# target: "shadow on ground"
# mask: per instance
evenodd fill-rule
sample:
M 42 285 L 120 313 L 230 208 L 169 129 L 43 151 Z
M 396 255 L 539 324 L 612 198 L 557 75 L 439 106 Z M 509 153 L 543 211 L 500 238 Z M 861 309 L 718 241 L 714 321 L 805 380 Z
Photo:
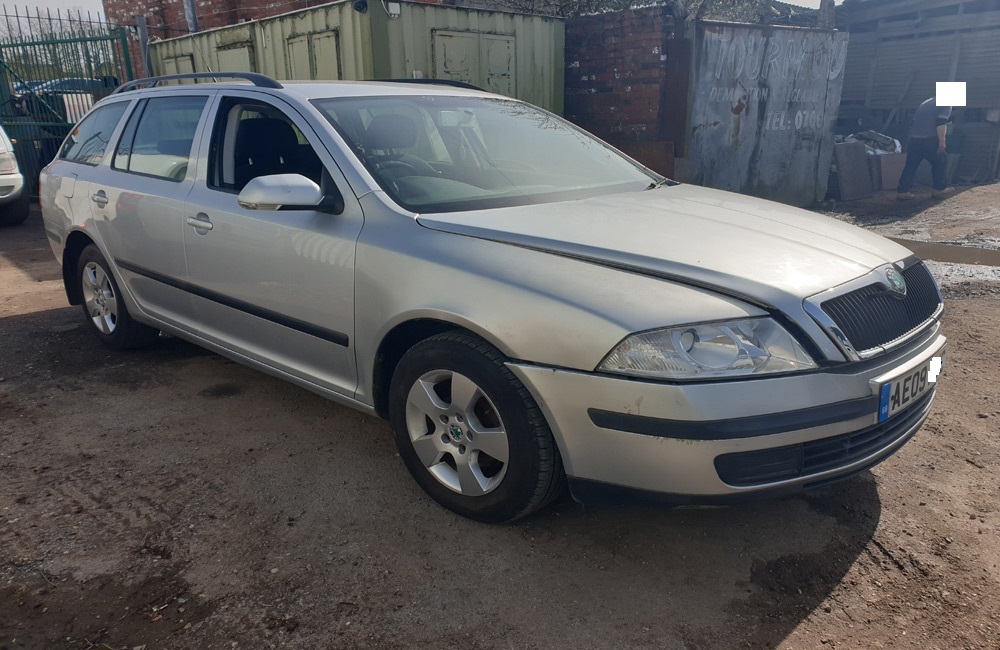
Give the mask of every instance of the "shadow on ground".
M 61 270 L 53 255 L 46 237 L 39 211 L 36 204 L 30 212 L 29 217 L 23 224 L 16 226 L 0 227 L 0 258 L 10 263 L 22 272 L 29 279 L 36 282 L 61 279 Z
M 0 506 L 12 518 L 36 523 L 0 532 L 0 572 L 8 584 L 0 595 L 0 639 L 19 638 L 20 647 L 152 644 L 165 647 L 258 647 L 263 639 L 288 648 L 395 647 L 672 647 L 698 649 L 775 647 L 820 606 L 868 547 L 882 512 L 876 482 L 869 472 L 809 495 L 720 509 L 669 509 L 659 506 L 583 507 L 566 499 L 525 521 L 488 527 L 458 518 L 427 499 L 404 472 L 385 424 L 173 338 L 132 353 L 107 352 L 87 332 L 75 307 L 0 318 L 0 411 L 0 453 L 7 454 L 0 477 Z M 188 617 L 178 613 L 181 596 L 187 603 Z

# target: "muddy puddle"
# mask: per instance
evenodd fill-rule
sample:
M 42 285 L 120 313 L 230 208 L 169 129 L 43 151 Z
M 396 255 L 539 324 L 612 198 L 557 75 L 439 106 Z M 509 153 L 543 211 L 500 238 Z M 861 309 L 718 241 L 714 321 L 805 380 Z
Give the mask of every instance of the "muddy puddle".
M 892 237 L 888 238 L 898 243 L 912 251 L 922 259 L 948 263 L 978 265 L 995 266 L 1000 267 L 1000 250 L 994 250 L 950 244 L 917 241 Z

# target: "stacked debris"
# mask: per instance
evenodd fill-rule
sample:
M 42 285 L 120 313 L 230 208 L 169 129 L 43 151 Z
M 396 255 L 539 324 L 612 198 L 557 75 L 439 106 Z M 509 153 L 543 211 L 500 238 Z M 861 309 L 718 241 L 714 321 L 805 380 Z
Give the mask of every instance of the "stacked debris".
M 886 135 L 873 130 L 867 130 L 850 135 L 843 139 L 844 142 L 861 142 L 866 145 L 866 155 L 881 155 L 893 153 L 902 153 L 901 143 L 897 140 Z

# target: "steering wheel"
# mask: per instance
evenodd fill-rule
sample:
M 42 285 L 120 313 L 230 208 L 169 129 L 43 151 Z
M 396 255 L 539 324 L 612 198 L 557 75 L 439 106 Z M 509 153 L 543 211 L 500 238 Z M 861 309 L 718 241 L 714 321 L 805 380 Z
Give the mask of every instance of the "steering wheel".
M 420 174 L 427 175 L 438 175 L 439 172 L 432 166 L 422 159 L 416 156 L 408 154 L 404 154 L 399 160 L 399 161 L 412 167 Z
M 414 165 L 398 160 L 382 160 L 377 163 L 378 168 L 383 171 L 389 171 L 394 167 L 404 171 L 408 170 L 410 174 L 400 174 L 397 172 L 393 172 L 393 176 L 402 175 L 420 175 L 420 173 Z

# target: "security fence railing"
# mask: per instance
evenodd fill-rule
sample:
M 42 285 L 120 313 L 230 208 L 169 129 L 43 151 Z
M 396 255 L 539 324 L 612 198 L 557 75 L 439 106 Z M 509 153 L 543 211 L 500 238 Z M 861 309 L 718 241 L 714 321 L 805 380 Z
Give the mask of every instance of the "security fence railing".
M 79 13 L 28 11 L 16 7 L 11 14 L 4 5 L 4 12 L 0 17 L 0 124 L 15 143 L 15 153 L 32 197 L 37 195 L 39 170 L 53 158 L 60 143 L 79 119 L 96 101 L 109 94 L 122 82 L 134 79 L 125 28 Z

